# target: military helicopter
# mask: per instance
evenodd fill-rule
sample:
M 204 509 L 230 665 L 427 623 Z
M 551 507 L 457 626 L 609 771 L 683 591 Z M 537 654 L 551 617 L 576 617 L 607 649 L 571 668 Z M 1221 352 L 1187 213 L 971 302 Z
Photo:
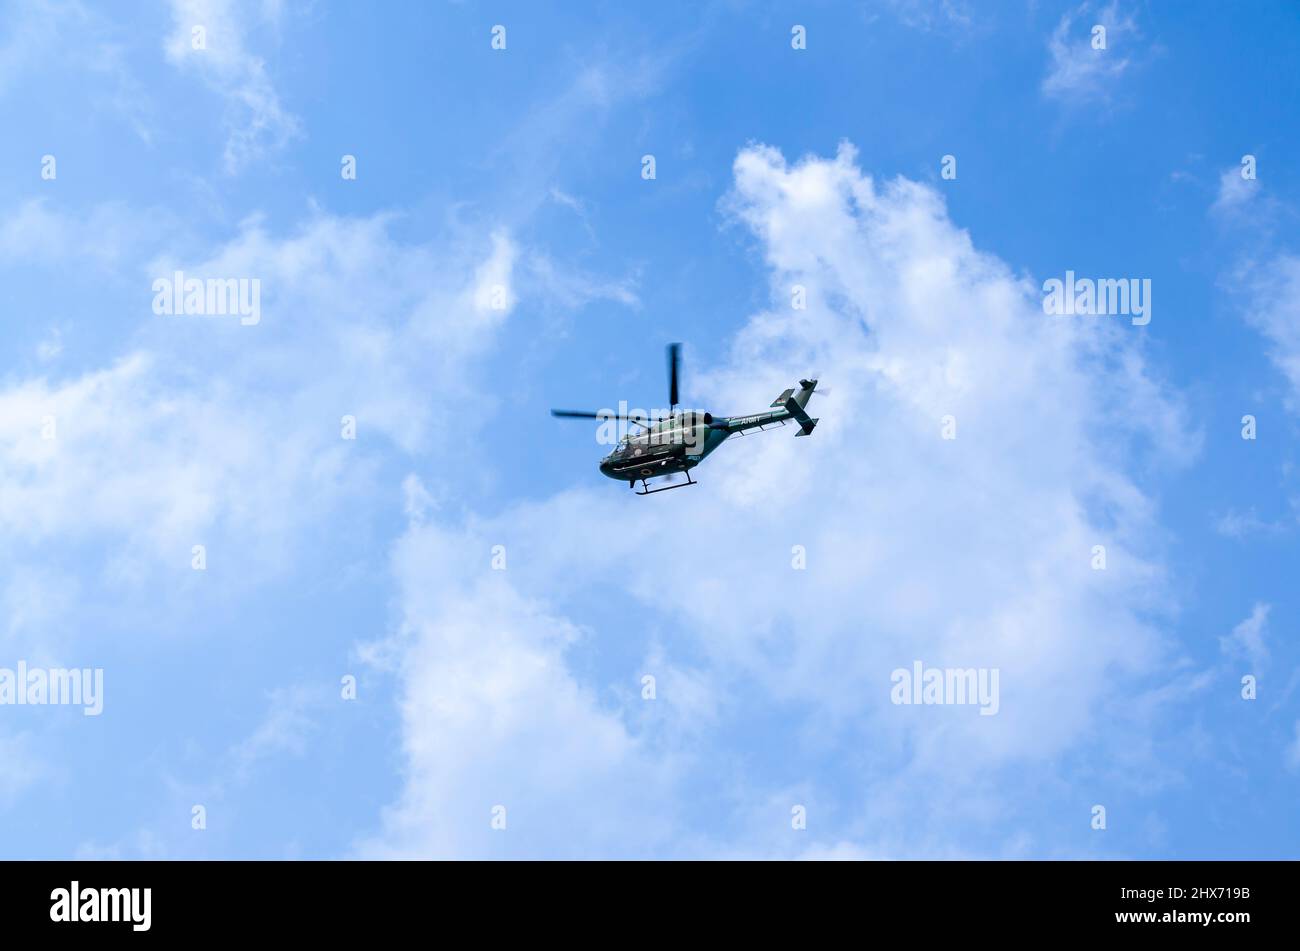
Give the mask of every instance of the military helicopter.
M 743 416 L 717 417 L 702 411 L 678 411 L 678 385 L 680 365 L 680 343 L 672 343 L 667 347 L 670 409 L 667 416 L 651 421 L 639 415 L 623 415 L 610 411 L 595 412 L 551 409 L 554 417 L 624 421 L 641 428 L 622 437 L 612 452 L 600 461 L 600 472 L 613 479 L 627 481 L 637 495 L 646 495 L 696 484 L 689 472 L 729 437 L 785 425 L 791 420 L 797 421 L 800 430 L 795 436 L 808 436 L 820 420 L 808 416 L 805 407 L 817 384 L 817 379 L 799 381 L 799 389 L 788 388 L 777 397 L 766 411 Z M 686 480 L 650 487 L 648 479 L 669 476 L 684 472 Z M 639 480 L 642 488 L 635 488 Z

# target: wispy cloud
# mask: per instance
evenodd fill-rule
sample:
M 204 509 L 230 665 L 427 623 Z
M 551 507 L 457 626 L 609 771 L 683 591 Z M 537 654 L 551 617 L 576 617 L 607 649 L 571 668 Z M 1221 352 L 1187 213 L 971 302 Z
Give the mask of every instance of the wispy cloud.
M 1104 102 L 1111 99 L 1121 79 L 1131 68 L 1133 52 L 1132 42 L 1140 36 L 1133 14 L 1120 10 L 1119 0 L 1113 0 L 1106 7 L 1097 8 L 1088 2 L 1063 15 L 1047 43 L 1051 62 L 1041 87 L 1044 96 L 1071 104 Z M 1097 32 L 1098 26 L 1104 30 L 1104 48 L 1100 48 L 1103 34 Z
M 267 760 L 287 756 L 302 756 L 317 725 L 312 711 L 322 703 L 322 693 L 298 685 L 279 688 L 270 692 L 267 711 L 252 733 L 229 750 L 229 755 L 234 765 L 233 778 L 240 782 L 245 781 L 259 764 Z
M 228 135 L 223 156 L 225 170 L 233 175 L 271 151 L 281 148 L 299 133 L 299 119 L 285 108 L 263 60 L 248 47 L 256 24 L 266 25 L 267 18 L 277 16 L 276 5 L 251 5 L 235 0 L 170 0 L 174 28 L 164 46 L 168 60 L 177 66 L 197 73 L 223 99 L 225 112 L 224 122 Z
M 969 0 L 884 0 L 883 5 L 888 8 L 897 19 L 908 27 L 924 30 L 947 29 L 969 29 L 974 19 L 974 14 Z
M 1220 534 L 1230 538 L 1241 539 L 1258 535 L 1276 535 L 1286 530 L 1286 523 L 1270 521 L 1261 518 L 1255 509 L 1252 508 L 1244 512 L 1232 510 L 1214 519 L 1214 528 Z
M 1268 343 L 1268 355 L 1289 384 L 1288 406 L 1295 410 L 1300 409 L 1300 256 L 1285 252 L 1281 252 L 1259 264 L 1249 260 L 1237 268 L 1232 283 L 1243 299 L 1246 321 L 1264 336 Z
M 1257 195 L 1259 188 L 1257 179 L 1244 178 L 1241 166 L 1233 166 L 1223 171 L 1220 176 L 1218 191 L 1214 202 L 1211 207 L 1211 213 L 1222 215 L 1231 215 L 1239 213 L 1251 206 Z
M 0 263 L 47 266 L 76 264 L 119 273 L 130 266 L 174 226 L 169 213 L 154 209 L 131 208 L 120 202 L 100 203 L 78 214 L 63 209 L 55 201 L 41 197 L 28 199 L 8 213 L 0 224 Z
M 86 94 L 98 111 L 107 111 L 122 117 L 145 143 L 153 142 L 155 114 L 151 94 L 131 64 L 130 36 L 108 11 L 102 11 L 76 0 L 14 0 L 0 12 L 0 98 L 47 63 L 57 60 L 64 75 L 85 70 Z M 77 56 L 67 56 L 68 50 L 77 50 Z
M 1251 663 L 1255 672 L 1261 671 L 1268 658 L 1269 651 L 1265 641 L 1265 637 L 1271 606 L 1265 603 L 1256 603 L 1249 617 L 1238 623 L 1228 635 L 1220 638 L 1220 647 L 1224 653 L 1234 657 L 1243 657 Z

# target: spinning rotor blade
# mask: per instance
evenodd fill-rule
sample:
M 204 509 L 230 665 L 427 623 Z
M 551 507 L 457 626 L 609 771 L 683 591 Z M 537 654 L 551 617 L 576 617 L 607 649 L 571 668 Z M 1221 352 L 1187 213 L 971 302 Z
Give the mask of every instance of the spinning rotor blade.
M 679 385 L 680 343 L 672 343 L 667 347 L 669 376 L 669 388 L 670 406 L 675 408 L 679 401 Z
M 818 386 L 813 395 L 830 395 L 834 392 L 832 388 L 818 385 Z M 822 374 L 819 372 L 810 375 L 810 380 L 815 382 L 822 380 Z

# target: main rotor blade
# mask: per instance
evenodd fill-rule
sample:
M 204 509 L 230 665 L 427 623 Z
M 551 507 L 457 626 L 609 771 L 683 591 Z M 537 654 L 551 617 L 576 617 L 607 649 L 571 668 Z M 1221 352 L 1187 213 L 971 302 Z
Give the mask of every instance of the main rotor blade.
M 671 343 L 667 349 L 668 357 L 670 406 L 675 408 L 679 401 L 679 385 L 680 343 Z
M 551 409 L 551 415 L 558 418 L 601 419 L 624 419 L 632 421 L 639 421 L 645 418 L 640 416 L 625 416 L 610 412 L 599 412 Z

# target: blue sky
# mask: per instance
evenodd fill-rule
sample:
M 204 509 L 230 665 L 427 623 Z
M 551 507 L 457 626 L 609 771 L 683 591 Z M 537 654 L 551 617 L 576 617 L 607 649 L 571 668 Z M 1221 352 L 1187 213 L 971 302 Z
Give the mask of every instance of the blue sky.
M 1300 722 L 1296 536 L 1300 526 L 1300 250 L 1296 244 L 1300 15 L 1289 5 L 995 3 L 478 4 L 183 0 L 116 6 L 29 0 L 0 12 L 0 302 L 0 664 L 104 669 L 104 710 L 0 705 L 0 814 L 7 857 L 1296 857 Z M 685 343 L 685 402 L 726 415 L 758 410 L 805 374 L 822 378 L 814 437 L 793 442 L 789 429 L 727 443 L 698 472 L 700 487 L 641 500 L 600 475 L 593 427 L 551 420 L 548 407 L 663 406 L 663 344 Z M 917 663 L 1000 671 L 999 712 L 891 703 L 891 672 Z M 178 270 L 203 278 L 259 280 L 261 320 L 153 313 L 153 282 Z M 1152 320 L 1043 314 L 1042 282 L 1065 276 L 1152 281 Z

